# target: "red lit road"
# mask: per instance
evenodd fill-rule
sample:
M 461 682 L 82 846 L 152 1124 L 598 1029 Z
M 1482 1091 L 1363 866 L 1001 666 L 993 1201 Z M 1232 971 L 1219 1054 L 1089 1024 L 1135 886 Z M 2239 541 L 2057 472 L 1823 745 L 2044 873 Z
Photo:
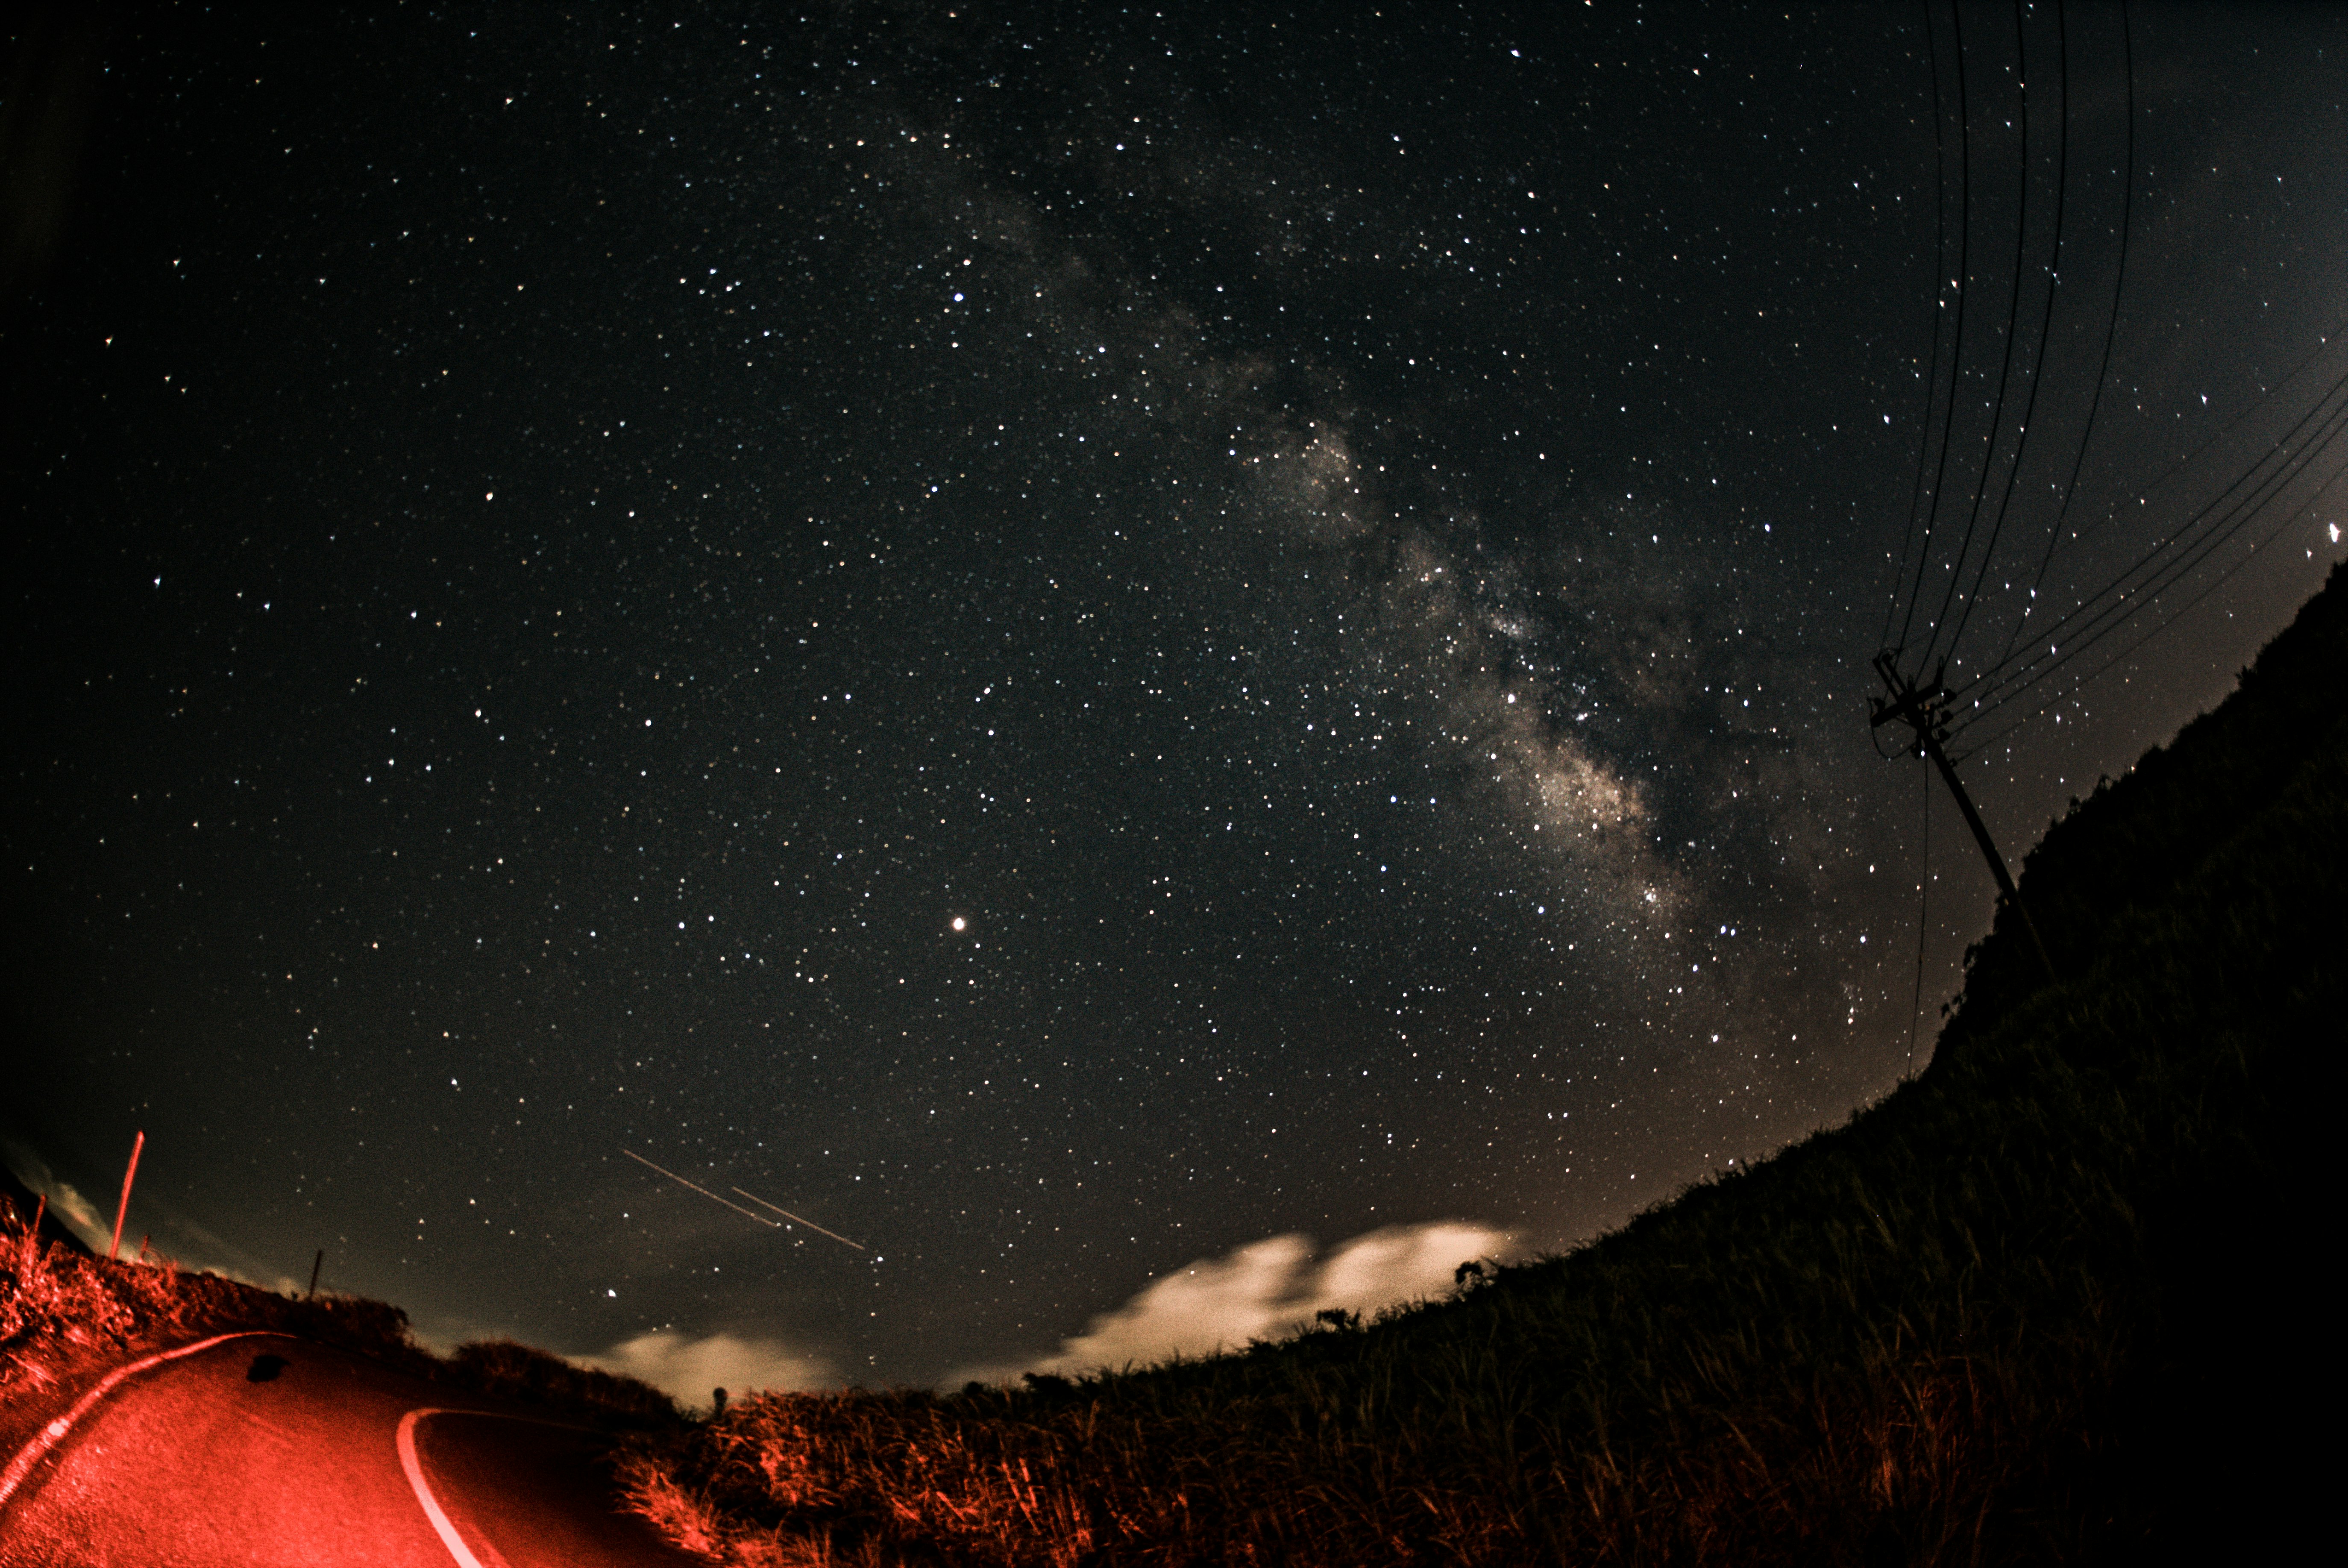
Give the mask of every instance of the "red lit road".
M 451 1393 L 352 1355 L 275 1336 L 238 1337 L 130 1377 L 86 1411 L 0 1504 L 0 1561 L 15 1568 L 199 1568 L 296 1563 L 328 1568 L 668 1568 L 698 1561 L 664 1545 L 644 1521 L 617 1512 L 586 1433 L 528 1418 L 519 1408 Z

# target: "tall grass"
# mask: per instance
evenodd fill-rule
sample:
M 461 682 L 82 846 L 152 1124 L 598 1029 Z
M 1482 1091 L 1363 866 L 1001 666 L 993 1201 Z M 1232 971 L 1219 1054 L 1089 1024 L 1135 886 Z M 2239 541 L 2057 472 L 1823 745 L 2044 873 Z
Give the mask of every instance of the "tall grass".
M 416 1343 L 406 1313 L 385 1303 L 343 1294 L 298 1299 L 205 1273 L 189 1273 L 167 1259 L 153 1264 L 103 1259 L 42 1237 L 33 1221 L 0 1198 L 0 1410 L 39 1413 L 74 1387 L 141 1354 L 229 1331 L 274 1331 L 352 1350 L 432 1381 L 560 1409 L 587 1418 L 658 1424 L 680 1418 L 670 1397 L 639 1380 L 582 1367 L 510 1340 L 474 1341 L 440 1358 Z M 23 1423 L 0 1420 L 0 1437 Z
M 167 1259 L 153 1264 L 98 1258 L 40 1236 L 33 1220 L 0 1199 L 0 1401 L 36 1397 L 77 1366 L 127 1359 L 135 1353 L 238 1329 L 275 1329 L 331 1342 L 425 1370 L 433 1359 L 413 1342 L 404 1313 L 383 1303 L 339 1295 L 303 1302 L 206 1273 L 189 1273 Z
M 2291 1496 L 2284 1413 L 2309 1321 L 2319 1124 L 2348 997 L 2340 889 L 2348 886 L 2348 713 L 2331 682 L 2348 656 L 2348 577 L 2338 573 L 2223 706 L 2071 812 L 2030 856 L 2023 882 L 2063 977 L 2052 985 L 2006 921 L 1970 954 L 1967 989 L 1928 1072 L 1875 1107 L 1744 1173 L 1704 1183 L 1577 1253 L 1475 1278 L 1452 1300 L 1225 1357 L 1020 1389 L 756 1396 L 701 1426 L 634 1444 L 622 1466 L 636 1506 L 686 1547 L 740 1564 L 937 1563 L 1946 1563 L 2146 1560 L 2203 1531 L 2239 1552 Z

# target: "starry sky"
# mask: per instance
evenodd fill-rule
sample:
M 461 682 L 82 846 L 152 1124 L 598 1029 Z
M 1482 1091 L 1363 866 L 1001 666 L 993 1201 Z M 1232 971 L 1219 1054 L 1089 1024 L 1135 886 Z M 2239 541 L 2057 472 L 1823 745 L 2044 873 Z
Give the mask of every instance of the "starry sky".
M 15 69 L 37 113 L 11 152 L 5 452 L 12 553 L 7 1157 L 106 1222 L 134 1130 L 148 1138 L 128 1232 L 191 1264 L 366 1294 L 404 1305 L 433 1339 L 505 1332 L 574 1355 L 751 1345 L 776 1380 L 925 1382 L 1035 1360 L 1194 1262 L 1429 1235 L 1555 1251 L 1877 1099 L 1921 1064 L 1993 890 L 1943 790 L 1866 723 L 1879 646 L 1959 684 L 2090 597 L 2274 453 L 2297 462 L 2241 530 L 2130 613 L 2093 681 L 2035 686 L 1962 735 L 1965 776 L 2010 861 L 2075 797 L 2212 702 L 2343 553 L 2338 383 L 2348 371 L 2348 15 L 2322 7 L 1981 6 L 840 6 L 428 8 L 264 24 L 178 5 L 35 27 Z

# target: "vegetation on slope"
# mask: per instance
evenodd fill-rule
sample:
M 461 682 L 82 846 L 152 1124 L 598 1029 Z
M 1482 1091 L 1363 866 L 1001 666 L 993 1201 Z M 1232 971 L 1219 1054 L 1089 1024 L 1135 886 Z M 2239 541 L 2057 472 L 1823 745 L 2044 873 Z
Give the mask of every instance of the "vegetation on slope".
M 2330 681 L 2348 653 L 2348 573 L 2337 573 L 2224 704 L 2058 822 L 2028 859 L 2023 883 L 2061 976 L 2052 984 L 2007 918 L 1969 956 L 1968 985 L 1926 1074 L 1869 1110 L 1746 1172 L 1704 1184 L 1576 1253 L 1472 1280 L 1454 1300 L 1223 1357 L 1017 1390 L 755 1397 L 701 1426 L 638 1443 L 623 1465 L 637 1504 L 684 1545 L 743 1564 L 921 1561 L 958 1563 L 1697 1562 L 1835 1563 L 2136 1561 L 2194 1550 L 2245 1561 L 2319 1490 L 2286 1434 L 2312 1335 L 2314 1122 L 2348 991 L 2339 889 L 2348 885 L 2348 710 Z
M 182 1272 L 175 1264 L 108 1260 L 39 1224 L 41 1213 L 19 1213 L 14 1199 L 0 1195 L 0 1460 L 109 1369 L 151 1352 L 238 1330 L 279 1332 L 355 1351 L 434 1381 L 553 1408 L 587 1418 L 675 1423 L 679 1414 L 668 1396 L 635 1379 L 579 1367 L 542 1351 L 500 1340 L 462 1345 L 444 1359 L 417 1345 L 404 1312 L 383 1303 L 344 1294 L 298 1299 L 205 1273 Z

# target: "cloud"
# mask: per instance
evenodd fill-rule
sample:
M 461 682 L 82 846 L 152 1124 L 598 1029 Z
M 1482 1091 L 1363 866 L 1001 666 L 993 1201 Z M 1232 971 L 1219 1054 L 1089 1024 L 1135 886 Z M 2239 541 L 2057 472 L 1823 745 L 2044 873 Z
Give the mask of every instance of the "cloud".
M 1156 1280 L 1122 1306 L 1095 1317 L 1083 1335 L 1065 1340 L 1052 1355 L 1016 1366 L 968 1368 L 949 1382 L 1004 1380 L 1023 1371 L 1076 1374 L 1156 1363 L 1175 1356 L 1198 1357 L 1284 1335 L 1330 1308 L 1371 1315 L 1383 1307 L 1443 1295 L 1453 1289 L 1455 1271 L 1465 1261 L 1507 1255 L 1514 1247 L 1514 1233 L 1469 1223 L 1450 1222 L 1382 1229 L 1348 1240 L 1321 1258 L 1307 1237 L 1295 1233 L 1267 1238 L 1218 1259 L 1202 1259 Z
M 63 1179 L 31 1148 L 11 1139 L 0 1143 L 0 1152 L 24 1186 L 36 1193 L 46 1195 L 50 1214 L 63 1222 L 86 1245 L 103 1253 L 111 1238 L 111 1221 L 101 1209 Z
M 644 1380 L 689 1404 L 708 1404 L 713 1388 L 726 1387 L 732 1396 L 764 1390 L 801 1390 L 839 1386 L 840 1379 L 824 1358 L 770 1338 L 753 1338 L 721 1333 L 695 1339 L 673 1331 L 654 1331 L 623 1342 L 602 1356 L 580 1357 L 585 1364 Z
M 191 1220 L 143 1188 L 134 1197 L 122 1245 L 123 1257 L 159 1263 L 168 1260 L 187 1270 L 201 1270 L 281 1293 L 299 1291 L 301 1283 Z M 15 1140 L 0 1139 L 0 1156 L 26 1188 L 47 1198 L 48 1212 L 94 1252 L 105 1253 L 112 1238 L 112 1213 L 59 1176 L 36 1150 Z M 144 1249 L 156 1236 L 163 1239 L 149 1253 Z M 194 1247 L 171 1244 L 174 1237 Z

